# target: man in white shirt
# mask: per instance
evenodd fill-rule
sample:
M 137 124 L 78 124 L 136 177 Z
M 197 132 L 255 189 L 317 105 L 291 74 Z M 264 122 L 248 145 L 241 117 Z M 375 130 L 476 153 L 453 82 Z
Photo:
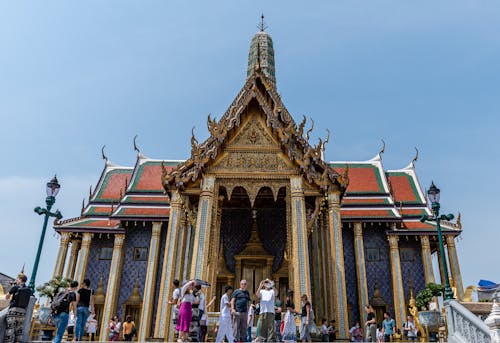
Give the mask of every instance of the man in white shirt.
M 411 340 L 414 341 L 417 339 L 417 335 L 418 331 L 415 325 L 414 320 L 412 315 L 408 315 L 406 324 L 405 322 L 403 326 L 403 331 L 404 335 L 406 335 L 407 340 Z
M 275 297 L 278 291 L 275 289 L 272 281 L 268 279 L 265 280 L 261 281 L 259 288 L 256 295 L 260 300 L 260 314 L 261 328 L 259 340 L 261 342 L 270 341 L 274 341 L 274 328 L 275 306 Z
M 228 342 L 234 342 L 233 330 L 231 321 L 230 300 L 231 296 L 233 292 L 233 287 L 227 284 L 224 288 L 225 294 L 221 297 L 220 308 L 220 316 L 218 326 L 218 330 L 216 340 L 217 343 L 222 342 L 225 336 Z

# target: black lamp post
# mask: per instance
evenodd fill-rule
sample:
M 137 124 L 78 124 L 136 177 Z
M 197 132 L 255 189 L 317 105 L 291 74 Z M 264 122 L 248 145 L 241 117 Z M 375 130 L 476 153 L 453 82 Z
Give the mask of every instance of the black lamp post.
M 455 217 L 451 214 L 445 215 L 439 215 L 440 205 L 439 201 L 440 199 L 440 190 L 432 182 L 430 187 L 427 193 L 428 198 L 431 203 L 431 207 L 433 211 L 433 215 L 431 216 L 424 215 L 421 219 L 421 222 L 430 221 L 435 221 L 436 223 L 439 246 L 441 257 L 441 262 L 443 266 L 445 282 L 445 300 L 453 299 L 453 293 L 450 285 L 444 247 L 440 222 L 442 220 L 450 221 Z
M 61 187 L 55 175 L 54 178 L 47 183 L 46 188 L 46 195 L 47 193 L 46 202 L 47 208 L 36 207 L 34 210 L 37 214 L 41 215 L 45 215 L 44 220 L 43 227 L 33 268 L 32 274 L 30 279 L 29 286 L 34 294 L 35 286 L 35 281 L 42 248 L 44 240 L 46 229 L 49 217 L 56 217 L 57 219 L 61 219 L 62 215 L 58 209 L 55 213 L 50 212 L 52 207 L 55 202 L 55 198 L 59 191 Z

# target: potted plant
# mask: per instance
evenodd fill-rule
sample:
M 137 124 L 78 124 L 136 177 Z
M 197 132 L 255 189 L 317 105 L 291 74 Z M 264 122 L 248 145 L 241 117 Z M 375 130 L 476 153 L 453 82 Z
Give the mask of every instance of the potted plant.
M 428 283 L 421 291 L 417 293 L 416 298 L 416 306 L 422 310 L 418 312 L 418 319 L 422 327 L 427 331 L 428 331 L 426 336 L 432 338 L 432 334 L 438 332 L 439 328 L 440 320 L 440 312 L 436 310 L 429 310 L 430 306 L 429 305 L 433 300 L 433 298 L 444 294 L 445 287 L 443 285 L 432 283 Z

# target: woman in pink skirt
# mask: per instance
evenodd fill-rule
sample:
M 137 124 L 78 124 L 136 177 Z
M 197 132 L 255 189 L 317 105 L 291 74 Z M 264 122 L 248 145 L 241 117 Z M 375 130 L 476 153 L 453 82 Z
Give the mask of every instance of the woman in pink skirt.
M 179 331 L 179 337 L 178 342 L 184 342 L 188 341 L 189 334 L 189 330 L 192 318 L 192 303 L 197 304 L 200 300 L 193 295 L 193 290 L 197 281 L 191 280 L 182 287 L 181 292 L 180 298 L 181 302 L 177 321 L 176 330 Z

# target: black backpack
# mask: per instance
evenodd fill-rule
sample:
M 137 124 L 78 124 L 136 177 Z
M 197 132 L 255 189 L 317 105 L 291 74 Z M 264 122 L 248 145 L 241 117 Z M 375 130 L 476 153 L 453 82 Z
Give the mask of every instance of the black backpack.
M 69 307 L 69 291 L 65 290 L 58 293 L 58 295 L 52 300 L 51 305 L 51 309 L 53 313 L 56 313 L 67 312 Z

